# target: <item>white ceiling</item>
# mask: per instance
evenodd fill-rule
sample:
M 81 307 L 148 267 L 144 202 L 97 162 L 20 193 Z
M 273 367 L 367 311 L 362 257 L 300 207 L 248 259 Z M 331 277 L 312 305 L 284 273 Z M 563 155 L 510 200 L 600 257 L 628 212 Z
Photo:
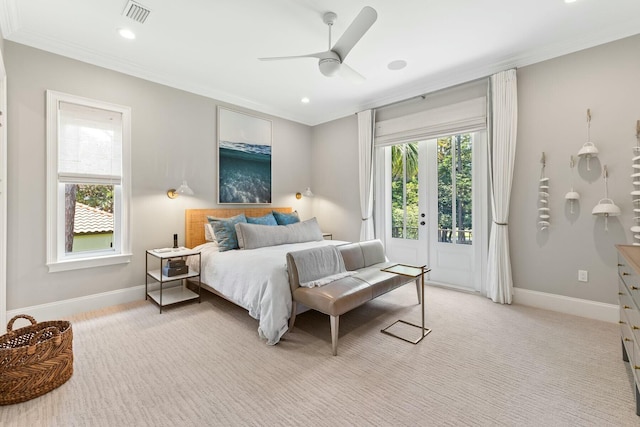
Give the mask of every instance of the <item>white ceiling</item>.
M 579 0 L 568 5 L 562 0 L 269 0 L 139 0 L 151 13 L 143 25 L 122 15 L 127 0 L 2 0 L 0 4 L 0 27 L 6 39 L 265 113 L 312 125 L 343 117 L 361 110 L 379 106 L 486 76 L 507 68 L 523 66 L 621 38 L 640 33 L 640 0 Z M 362 84 L 354 84 L 339 77 L 329 78 L 321 75 L 314 58 L 267 62 L 257 61 L 258 57 L 297 55 L 327 50 L 328 30 L 322 19 L 323 12 L 333 11 L 339 16 L 333 28 L 333 42 L 337 40 L 362 8 L 369 5 L 378 11 L 378 19 L 346 58 L 346 62 L 368 79 Z M 122 39 L 116 31 L 123 27 L 131 28 L 138 36 L 134 41 Z M 397 59 L 407 60 L 408 66 L 400 71 L 389 71 L 386 64 Z M 312 101 L 305 105 L 300 102 L 303 96 Z

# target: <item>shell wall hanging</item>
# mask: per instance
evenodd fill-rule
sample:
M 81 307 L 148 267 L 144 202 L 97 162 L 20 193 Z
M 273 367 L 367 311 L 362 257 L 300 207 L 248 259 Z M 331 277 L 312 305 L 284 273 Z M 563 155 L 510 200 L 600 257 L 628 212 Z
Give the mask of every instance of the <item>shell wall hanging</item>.
M 538 224 L 540 231 L 548 229 L 550 225 L 549 188 L 549 178 L 545 176 L 545 169 L 546 163 L 545 154 L 543 151 L 541 159 L 541 169 L 539 181 L 539 192 L 538 215 Z
M 570 204 L 570 213 L 574 215 L 574 202 L 580 199 L 580 194 L 574 190 L 574 185 L 573 187 L 574 180 L 573 171 L 575 166 L 574 157 L 570 155 L 571 182 L 571 186 L 570 191 L 566 193 L 565 198 Z
M 590 171 L 590 159 L 593 157 L 597 157 L 599 152 L 597 148 L 593 142 L 591 142 L 590 132 L 591 114 L 590 109 L 587 109 L 587 141 L 581 148 L 578 153 L 578 158 L 585 158 L 587 163 L 587 170 Z
M 592 213 L 594 215 L 604 216 L 605 220 L 605 231 L 608 231 L 608 217 L 613 216 L 618 216 L 622 213 L 620 209 L 608 196 L 608 172 L 605 164 L 603 167 L 603 173 L 602 173 L 605 185 L 605 198 L 600 200 L 597 205 L 593 208 Z
M 634 240 L 632 245 L 640 246 L 640 120 L 638 120 L 636 124 L 636 145 L 633 149 L 632 166 L 633 171 L 631 175 L 633 187 L 631 193 L 633 205 L 634 217 L 634 224 L 631 228 Z

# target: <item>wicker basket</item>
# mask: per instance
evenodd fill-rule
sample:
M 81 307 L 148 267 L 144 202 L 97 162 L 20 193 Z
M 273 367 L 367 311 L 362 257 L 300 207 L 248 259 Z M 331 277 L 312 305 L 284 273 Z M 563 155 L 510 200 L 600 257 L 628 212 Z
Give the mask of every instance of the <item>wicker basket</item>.
M 72 328 L 69 321 L 50 321 L 37 323 L 33 317 L 26 315 L 18 315 L 11 319 L 7 326 L 7 334 L 0 336 L 0 405 L 12 404 L 26 401 L 44 394 L 60 386 L 70 378 L 73 372 Z M 12 330 L 14 322 L 19 318 L 24 318 L 30 321 L 31 325 L 16 330 Z

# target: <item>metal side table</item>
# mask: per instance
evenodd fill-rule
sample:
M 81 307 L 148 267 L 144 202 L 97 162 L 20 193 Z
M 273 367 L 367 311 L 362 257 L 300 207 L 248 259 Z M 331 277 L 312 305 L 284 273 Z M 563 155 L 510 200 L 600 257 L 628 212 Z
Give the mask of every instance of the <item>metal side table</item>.
M 431 329 L 425 327 L 425 305 L 424 282 L 424 274 L 432 270 L 424 266 L 414 266 L 402 264 L 397 264 L 380 270 L 387 272 L 404 276 L 416 278 L 420 277 L 421 283 L 421 325 L 417 325 L 403 320 L 398 320 L 392 324 L 381 330 L 381 332 L 392 336 L 413 344 L 417 344 L 426 336 L 431 332 Z M 398 323 L 402 323 L 420 329 L 422 333 L 416 340 L 412 340 L 399 336 L 387 330 Z

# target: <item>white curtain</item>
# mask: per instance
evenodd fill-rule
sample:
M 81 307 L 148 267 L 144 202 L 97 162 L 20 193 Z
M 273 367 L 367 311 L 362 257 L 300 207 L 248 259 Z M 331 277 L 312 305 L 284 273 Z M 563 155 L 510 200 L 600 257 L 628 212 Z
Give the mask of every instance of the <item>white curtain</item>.
M 492 224 L 489 242 L 487 278 L 487 296 L 497 303 L 510 304 L 512 300 L 513 286 L 510 260 L 508 227 L 509 207 L 516 148 L 517 122 L 517 91 L 516 70 L 512 69 L 492 75 L 490 81 L 491 122 L 488 159 L 489 163 L 491 199 L 492 209 Z
M 357 113 L 358 123 L 359 157 L 359 182 L 361 215 L 362 221 L 361 225 L 360 236 L 361 241 L 373 239 L 375 237 L 374 232 L 373 209 L 373 155 L 374 133 L 374 119 L 375 115 L 373 110 L 366 110 L 361 112 Z

